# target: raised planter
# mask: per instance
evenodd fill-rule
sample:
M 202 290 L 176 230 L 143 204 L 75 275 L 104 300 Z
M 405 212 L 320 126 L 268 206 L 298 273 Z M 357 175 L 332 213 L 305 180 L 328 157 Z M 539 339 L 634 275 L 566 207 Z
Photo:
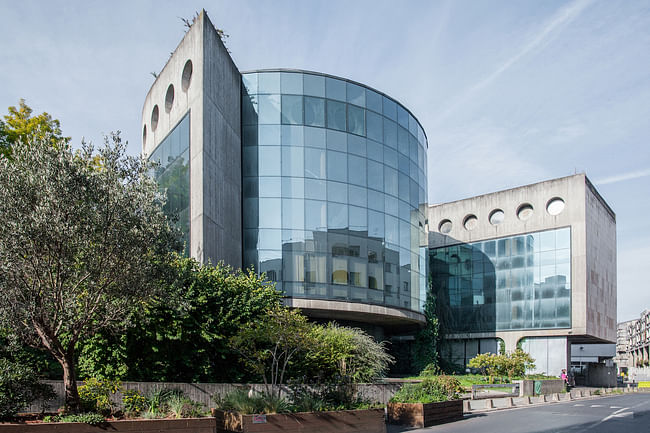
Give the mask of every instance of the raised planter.
M 406 425 L 420 428 L 442 423 L 458 420 L 463 418 L 463 409 L 462 400 L 449 400 L 451 401 L 432 403 L 388 403 L 387 408 L 389 422 L 395 424 Z
M 357 410 L 310 412 L 286 414 L 252 415 L 243 415 L 239 413 L 217 410 L 212 410 L 216 421 L 216 433 L 234 432 L 239 433 L 251 432 L 262 433 L 278 432 L 317 433 L 385 433 L 384 409 L 369 409 L 367 410 Z
M 167 432 L 178 433 L 214 433 L 216 429 L 216 422 L 214 417 L 205 417 L 203 418 L 169 419 L 157 420 L 123 420 L 107 422 L 100 426 L 94 426 L 83 423 L 52 423 L 18 424 L 0 424 L 0 433 L 43 433 L 48 432 L 71 433 L 104 433 L 108 432 L 153 433 Z

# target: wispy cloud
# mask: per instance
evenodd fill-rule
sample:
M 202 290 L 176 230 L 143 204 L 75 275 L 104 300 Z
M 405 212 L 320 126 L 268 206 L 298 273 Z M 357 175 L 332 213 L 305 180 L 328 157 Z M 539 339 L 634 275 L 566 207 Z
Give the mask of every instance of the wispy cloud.
M 488 86 L 521 59 L 534 50 L 544 46 L 550 42 L 558 32 L 575 20 L 592 2 L 592 0 L 575 0 L 575 1 L 558 11 L 548 22 L 544 24 L 540 32 L 528 42 L 514 55 L 501 64 L 496 70 L 466 90 L 448 107 L 435 120 L 434 124 L 438 124 L 444 120 L 479 91 Z
M 646 169 L 644 170 L 640 170 L 621 174 L 608 177 L 595 181 L 595 185 L 603 185 L 615 183 L 650 176 L 650 169 Z

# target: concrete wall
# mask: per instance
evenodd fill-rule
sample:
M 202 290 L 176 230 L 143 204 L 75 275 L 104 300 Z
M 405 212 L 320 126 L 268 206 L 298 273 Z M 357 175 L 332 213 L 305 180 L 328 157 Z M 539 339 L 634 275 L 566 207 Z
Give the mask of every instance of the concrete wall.
M 241 125 L 241 76 L 214 27 L 204 14 L 203 31 L 204 78 L 203 87 L 203 133 L 202 148 L 203 166 L 202 175 L 203 189 L 202 193 L 203 213 L 192 217 L 201 219 L 203 230 L 202 236 L 203 248 L 198 258 L 205 262 L 209 260 L 214 263 L 221 260 L 236 267 L 242 267 L 242 254 Z
M 586 180 L 586 223 L 587 257 L 586 264 L 587 286 L 586 312 L 587 316 L 587 334 L 595 336 L 604 340 L 615 342 L 617 329 L 617 281 L 616 258 L 616 224 L 615 215 L 588 180 Z
M 167 62 L 150 89 L 144 102 L 142 118 L 147 131 L 146 139 L 143 138 L 143 156 L 148 156 L 176 125 L 186 113 L 190 113 L 190 255 L 203 262 L 211 261 L 215 263 L 221 260 L 235 267 L 241 267 L 241 189 L 240 74 L 205 12 L 201 12 Z M 182 89 L 182 73 L 188 59 L 192 61 L 192 78 L 187 92 Z M 169 84 L 173 84 L 175 89 L 174 103 L 169 113 L 165 109 L 165 97 Z M 157 104 L 159 113 L 159 120 L 156 129 L 152 129 L 151 114 Z

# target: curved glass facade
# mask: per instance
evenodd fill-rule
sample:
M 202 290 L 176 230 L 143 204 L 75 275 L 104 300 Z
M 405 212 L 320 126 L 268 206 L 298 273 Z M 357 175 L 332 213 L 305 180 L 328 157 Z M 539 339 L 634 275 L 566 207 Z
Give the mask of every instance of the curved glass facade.
M 421 311 L 425 300 L 426 272 L 426 239 L 424 229 L 427 176 L 426 150 L 427 144 L 424 131 L 414 117 L 396 101 L 371 89 L 350 81 L 314 73 L 287 71 L 260 71 L 243 74 L 242 99 L 244 265 L 266 273 L 288 297 L 338 300 L 386 305 Z

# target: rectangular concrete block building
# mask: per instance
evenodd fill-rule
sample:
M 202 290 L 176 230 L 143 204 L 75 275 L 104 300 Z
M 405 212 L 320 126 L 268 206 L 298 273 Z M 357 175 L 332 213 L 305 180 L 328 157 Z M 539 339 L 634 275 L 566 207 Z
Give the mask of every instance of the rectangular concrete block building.
M 437 296 L 446 342 L 442 355 L 453 363 L 463 366 L 478 353 L 495 352 L 500 349 L 509 352 L 521 347 L 536 358 L 536 371 L 556 375 L 570 364 L 570 349 L 572 344 L 612 343 L 616 341 L 616 234 L 615 215 L 584 174 L 571 176 L 434 206 L 428 207 L 430 264 L 433 291 Z

